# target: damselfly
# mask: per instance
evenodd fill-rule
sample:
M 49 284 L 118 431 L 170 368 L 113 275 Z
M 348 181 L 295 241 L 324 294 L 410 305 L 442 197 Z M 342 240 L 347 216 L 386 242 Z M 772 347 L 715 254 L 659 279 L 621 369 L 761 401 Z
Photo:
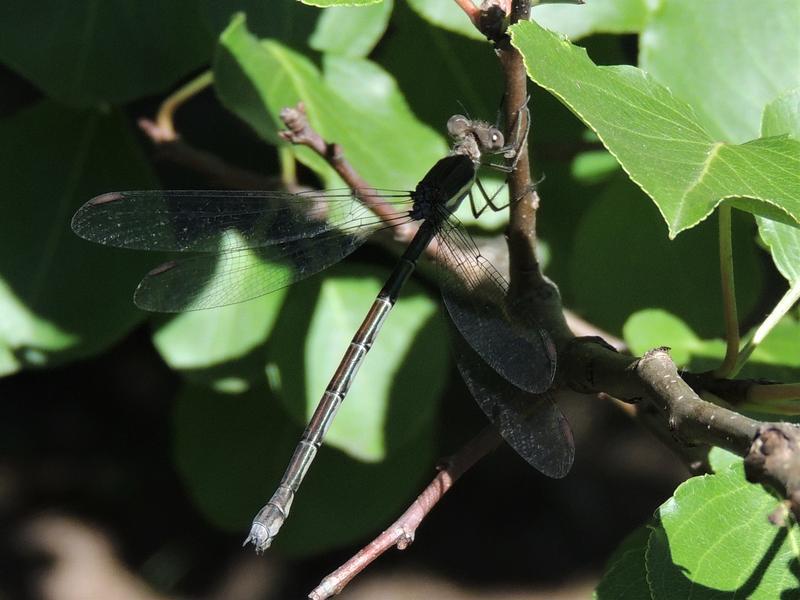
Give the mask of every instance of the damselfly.
M 73 217 L 72 228 L 80 237 L 109 246 L 191 254 L 156 267 L 143 278 L 133 297 L 142 309 L 165 312 L 205 309 L 246 301 L 289 285 L 333 265 L 357 249 L 377 230 L 419 221 L 419 228 L 377 297 L 341 361 L 310 420 L 274 495 L 255 517 L 248 539 L 260 553 L 271 544 L 289 513 L 292 501 L 365 357 L 422 252 L 435 242 L 442 294 L 453 323 L 468 344 L 457 351 L 458 365 L 472 394 L 509 443 L 538 470 L 555 477 L 564 475 L 572 463 L 573 449 L 566 422 L 545 391 L 550 387 L 555 371 L 555 354 L 547 334 L 507 302 L 507 281 L 480 252 L 453 213 L 468 194 L 476 214 L 471 192 L 484 153 L 500 154 L 513 161 L 505 170 L 514 169 L 517 144 L 507 145 L 498 127 L 457 115 L 448 120 L 448 131 L 454 140 L 453 151 L 430 169 L 412 193 L 383 193 L 377 190 L 310 192 L 131 191 L 104 194 L 87 202 Z M 396 209 L 395 217 L 376 216 L 361 200 L 378 197 Z M 257 268 L 252 254 L 275 266 L 269 269 Z M 545 438 L 531 438 L 531 427 Z

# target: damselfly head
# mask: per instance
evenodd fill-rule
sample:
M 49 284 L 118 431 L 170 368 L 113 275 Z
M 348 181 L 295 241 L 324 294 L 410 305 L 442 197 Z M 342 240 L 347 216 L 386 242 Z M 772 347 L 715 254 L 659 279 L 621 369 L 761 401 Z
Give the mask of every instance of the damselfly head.
M 477 138 L 480 144 L 485 150 L 492 151 L 496 151 L 502 149 L 505 143 L 503 133 L 495 126 L 487 123 L 481 122 L 475 125 L 474 130 L 474 134 Z
M 447 127 L 449 135 L 458 143 L 465 141 L 468 137 L 472 138 L 480 150 L 490 152 L 499 150 L 503 148 L 505 143 L 504 136 L 497 126 L 491 124 L 484 121 L 469 119 L 462 115 L 454 115 L 448 120 Z

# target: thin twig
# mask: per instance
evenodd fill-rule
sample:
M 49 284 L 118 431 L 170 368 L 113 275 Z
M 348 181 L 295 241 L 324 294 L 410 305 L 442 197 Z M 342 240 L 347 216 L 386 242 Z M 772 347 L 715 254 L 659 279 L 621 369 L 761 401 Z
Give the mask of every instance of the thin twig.
M 384 221 L 389 223 L 396 219 L 397 213 L 394 207 L 383 199 L 379 193 L 362 178 L 345 157 L 339 144 L 326 142 L 310 124 L 303 103 L 299 102 L 295 107 L 288 107 L 281 110 L 280 117 L 288 129 L 278 134 L 285 140 L 293 144 L 307 146 L 326 160 L 337 173 L 369 208 Z M 412 238 L 417 228 L 413 223 L 405 223 L 395 227 L 395 238 L 406 242 Z
M 503 441 L 494 426 L 487 426 L 474 438 L 453 455 L 444 461 L 435 477 L 405 512 L 387 529 L 340 567 L 323 579 L 319 585 L 308 596 L 313 600 L 322 600 L 337 594 L 358 574 L 389 549 L 395 546 L 401 550 L 406 549 L 414 540 L 416 530 L 426 516 L 461 476 L 482 458 L 498 447 Z

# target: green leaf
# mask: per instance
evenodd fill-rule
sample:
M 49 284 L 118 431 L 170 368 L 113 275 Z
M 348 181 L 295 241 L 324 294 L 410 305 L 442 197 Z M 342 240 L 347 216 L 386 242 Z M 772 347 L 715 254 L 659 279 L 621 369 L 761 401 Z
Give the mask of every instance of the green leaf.
M 800 139 L 800 87 L 796 87 L 783 93 L 765 107 L 761 120 L 761 135 L 765 137 L 786 134 L 795 139 Z
M 649 16 L 647 0 L 590 0 L 584 5 L 538 5 L 532 9 L 532 19 L 547 29 L 565 34 L 573 40 L 597 33 L 636 33 L 642 30 Z
M 337 57 L 337 61 L 353 60 L 347 79 L 336 79 L 340 84 L 349 86 L 336 91 L 325 83 L 315 66 L 304 57 L 271 40 L 260 42 L 248 32 L 243 19 L 236 19 L 221 37 L 214 68 L 217 90 L 224 104 L 253 127 L 261 136 L 273 143 L 284 143 L 276 136 L 279 129 L 278 112 L 303 100 L 311 123 L 324 139 L 341 144 L 350 162 L 367 181 L 379 187 L 410 190 L 434 162 L 447 152 L 441 137 L 417 121 L 406 105 L 392 78 L 367 61 Z M 363 88 L 376 83 L 375 104 L 368 107 L 352 100 L 348 87 Z M 323 174 L 331 169 L 306 147 L 294 147 L 300 159 Z
M 202 23 L 193 2 L 174 2 L 114 0 L 99 2 L 80 0 L 65 2 L 54 0 L 31 2 L 20 0 L 6 0 L 0 4 L 0 60 L 29 80 L 47 95 L 66 103 L 80 106 L 97 105 L 105 102 L 122 103 L 166 90 L 178 80 L 207 61 L 212 47 L 212 40 Z
M 670 353 L 675 363 L 696 372 L 712 369 L 719 365 L 725 353 L 725 342 L 721 339 L 703 340 L 681 319 L 664 311 L 650 309 L 634 313 L 626 322 L 624 328 L 625 340 L 634 354 L 641 355 L 655 347 L 665 345 L 670 347 Z M 744 378 L 763 379 L 777 381 L 789 381 L 800 379 L 800 345 L 796 344 L 800 336 L 800 322 L 788 316 L 778 323 L 768 336 L 755 350 L 739 376 Z
M 360 370 L 326 438 L 326 442 L 360 460 L 377 461 L 391 455 L 430 422 L 434 415 L 447 376 L 449 352 L 446 329 L 437 314 L 437 305 L 412 281 L 407 284 Z M 317 281 L 301 282 L 292 288 L 270 342 L 269 351 L 269 371 L 274 387 L 297 422 L 304 424 L 311 415 L 344 353 L 388 275 L 388 271 L 347 264 L 330 269 L 321 285 Z
M 742 458 L 729 451 L 719 447 L 712 447 L 708 456 L 711 467 L 715 473 L 719 473 L 734 466 L 742 463 Z
M 574 178 L 586 184 L 596 183 L 608 179 L 609 176 L 618 170 L 619 165 L 614 157 L 608 152 L 604 150 L 593 150 L 580 153 L 575 158 L 571 166 L 571 173 Z
M 760 137 L 762 113 L 767 104 L 786 90 L 800 85 L 800 4 L 794 0 L 765 0 L 755 3 L 750 0 L 673 0 L 661 4 L 654 10 L 641 39 L 640 66 L 671 90 L 674 95 L 692 106 L 695 118 L 716 142 L 739 143 Z
M 703 346 L 701 341 L 690 328 L 683 321 L 666 311 L 657 309 L 645 309 L 632 314 L 626 322 L 623 328 L 623 333 L 626 343 L 634 354 L 641 355 L 654 348 L 661 346 L 666 346 L 670 348 L 670 355 L 675 364 L 682 365 L 689 363 L 692 352 L 700 350 Z M 720 351 L 724 352 L 724 343 Z
M 217 394 L 207 388 L 187 386 L 177 399 L 174 412 L 175 462 L 191 497 L 201 512 L 217 527 L 245 536 L 254 515 L 267 500 L 277 485 L 301 433 L 282 410 L 278 401 L 261 387 L 242 394 Z M 426 474 L 430 473 L 434 458 L 433 437 L 430 422 L 409 441 L 405 450 L 379 464 L 359 463 L 326 446 L 322 447 L 292 507 L 292 512 L 275 545 L 276 551 L 295 556 L 312 554 L 357 541 L 391 522 L 419 489 Z
M 22 366 L 20 362 L 14 354 L 13 349 L 9 347 L 4 339 L 0 339 L 0 377 L 12 374 L 18 371 Z
M 645 554 L 650 531 L 649 527 L 640 527 L 626 537 L 608 561 L 602 578 L 595 591 L 594 596 L 595 600 L 639 600 L 649 597 L 649 590 L 646 577 L 646 567 Z
M 383 0 L 299 0 L 304 4 L 312 6 L 324 8 L 333 7 L 360 7 L 383 2 Z
M 359 7 L 341 6 L 330 8 L 322 13 L 312 35 L 309 39 L 309 45 L 316 50 L 351 57 L 364 57 L 371 52 L 385 32 L 393 6 L 393 0 L 387 0 L 373 6 Z
M 800 380 L 800 346 L 797 342 L 800 337 L 800 323 L 797 319 L 787 315 L 772 329 L 769 334 L 755 350 L 741 371 L 738 377 L 749 378 L 761 378 L 776 381 L 795 381 Z
M 649 542 L 647 554 L 648 578 L 653 598 L 738 598 L 771 599 L 785 597 L 796 591 L 800 531 L 797 525 L 781 529 L 770 524 L 767 517 L 780 503 L 760 486 L 750 484 L 745 479 L 741 464 L 717 474 L 693 478 L 680 485 L 672 498 L 659 508 L 661 527 L 654 530 Z
M 255 360 L 244 360 L 266 341 L 276 321 L 286 293 L 283 289 L 247 302 L 211 309 L 183 313 L 159 323 L 152 340 L 162 357 L 173 369 L 185 371 L 187 376 L 196 381 L 217 382 L 224 376 L 242 378 L 248 370 L 251 380 L 263 378 L 263 358 L 259 352 Z M 269 269 L 270 265 L 264 265 L 259 268 Z
M 702 222 L 724 199 L 743 197 L 748 200 L 733 202 L 739 208 L 793 224 L 800 223 L 800 142 L 786 137 L 762 138 L 739 146 L 715 140 L 698 120 L 692 108 L 642 71 L 630 66 L 597 67 L 588 57 L 584 50 L 531 22 L 517 24 L 511 28 L 513 43 L 524 55 L 529 77 L 558 97 L 595 132 L 633 180 L 653 199 L 668 224 L 671 237 Z
M 585 4 L 572 0 L 556 0 L 537 3 L 532 9 L 531 17 L 545 28 L 567 34 L 572 40 L 595 33 L 635 33 L 643 28 L 648 16 L 647 0 L 591 0 Z M 436 26 L 475 40 L 487 41 L 455 2 L 444 0 L 409 0 L 409 5 L 424 19 Z
M 769 219 L 757 217 L 760 237 L 768 247 L 776 266 L 782 275 L 792 284 L 796 284 L 800 279 L 800 229 Z
M 140 278 L 154 258 L 150 255 L 100 247 L 79 239 L 70 231 L 70 219 L 74 211 L 89 198 L 110 190 L 155 187 L 155 181 L 124 118 L 115 111 L 107 115 L 68 109 L 46 102 L 0 121 L 0 159 L 4 193 L 9 200 L 0 223 L 0 334 L 7 354 L 12 352 L 19 364 L 40 366 L 91 354 L 116 342 L 145 316 L 132 305 L 132 293 Z
M 572 295 L 571 305 L 588 319 L 611 331 L 618 331 L 633 312 L 649 308 L 661 308 L 679 316 L 701 335 L 710 337 L 722 334 L 721 297 L 718 266 L 718 231 L 715 217 L 672 241 L 668 240 L 659 214 L 634 185 L 620 174 L 607 185 L 573 227 L 575 235 L 569 267 L 569 278 Z M 757 303 L 764 277 L 758 249 L 753 243 L 734 244 L 734 259 L 738 302 L 743 315 Z M 751 240 L 755 231 L 749 215 L 735 212 L 733 223 L 734 240 Z M 702 290 L 703 302 L 698 302 L 698 290 Z M 661 339 L 655 345 L 664 345 L 670 341 Z
M 800 281 L 800 228 L 791 226 L 769 219 L 757 217 L 760 237 L 768 247 L 776 266 L 783 276 L 792 284 Z M 761 128 L 763 136 L 787 134 L 795 139 L 800 139 L 800 87 L 788 91 L 766 106 L 762 119 Z
M 433 25 L 454 33 L 459 34 L 471 39 L 486 42 L 486 38 L 473 24 L 466 14 L 455 2 L 444 0 L 408 0 L 409 6 L 421 17 Z

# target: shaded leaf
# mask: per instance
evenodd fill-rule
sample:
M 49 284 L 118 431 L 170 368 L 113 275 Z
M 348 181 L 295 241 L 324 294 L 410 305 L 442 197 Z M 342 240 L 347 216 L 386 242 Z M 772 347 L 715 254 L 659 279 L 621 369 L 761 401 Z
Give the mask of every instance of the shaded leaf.
M 433 418 L 447 376 L 448 350 L 446 330 L 437 314 L 437 304 L 412 281 L 407 284 L 362 366 L 326 438 L 327 443 L 361 460 L 378 461 L 393 454 Z M 302 282 L 291 289 L 269 345 L 269 371 L 273 386 L 288 410 L 298 423 L 305 423 L 316 406 L 351 340 L 388 275 L 388 271 L 343 264 L 332 269 L 321 283 L 316 281 Z
M 103 116 L 96 113 L 74 111 L 48 103 L 43 103 L 0 122 L 0 163 L 3 167 L 4 193 L 8 199 L 0 226 L 0 333 L 8 352 L 13 353 L 19 363 L 39 366 L 93 353 L 114 343 L 145 316 L 132 305 L 132 293 L 153 255 L 116 250 L 87 243 L 73 234 L 69 227 L 72 213 L 86 200 L 102 192 L 127 187 L 153 187 L 155 182 L 124 119 L 116 112 Z
M 640 527 L 626 537 L 608 561 L 603 576 L 594 593 L 594 598 L 598 600 L 641 600 L 649 597 L 649 590 L 646 577 L 646 566 L 645 555 L 650 531 L 649 527 Z
M 0 60 L 32 82 L 47 95 L 66 103 L 79 106 L 98 105 L 105 102 L 117 104 L 166 90 L 181 78 L 207 61 L 211 53 L 213 41 L 200 19 L 194 1 L 173 2 L 113 0 L 98 2 L 79 0 L 65 3 L 54 0 L 35 2 L 7 0 L 0 4 Z
M 557 96 L 594 131 L 631 177 L 655 202 L 668 224 L 671 237 L 696 225 L 708 216 L 723 199 L 745 197 L 746 201 L 736 201 L 734 205 L 745 210 L 794 224 L 800 223 L 800 142 L 786 137 L 761 138 L 739 146 L 715 140 L 698 120 L 691 107 L 639 69 L 627 66 L 598 67 L 589 59 L 584 50 L 531 22 L 517 24 L 511 28 L 514 44 L 524 55 L 529 76 L 537 83 Z
M 575 158 L 571 166 L 572 176 L 576 179 L 584 183 L 589 184 L 599 182 L 608 179 L 610 175 L 618 170 L 619 165 L 614 157 L 608 152 L 604 150 L 594 150 L 580 153 Z
M 570 262 L 569 278 L 573 292 L 573 306 L 593 322 L 617 332 L 631 313 L 648 308 L 662 308 L 679 316 L 701 335 L 709 337 L 722 334 L 721 299 L 718 265 L 718 234 L 715 217 L 672 241 L 668 240 L 658 213 L 638 189 L 620 174 L 606 187 L 585 212 L 574 230 L 575 240 Z M 734 262 L 740 311 L 745 314 L 754 307 L 763 284 L 763 273 L 758 249 L 752 244 L 734 244 Z M 752 239 L 755 230 L 749 215 L 735 212 L 733 222 L 733 239 Z M 698 290 L 702 290 L 703 302 L 699 301 Z M 656 345 L 669 343 L 662 339 Z

